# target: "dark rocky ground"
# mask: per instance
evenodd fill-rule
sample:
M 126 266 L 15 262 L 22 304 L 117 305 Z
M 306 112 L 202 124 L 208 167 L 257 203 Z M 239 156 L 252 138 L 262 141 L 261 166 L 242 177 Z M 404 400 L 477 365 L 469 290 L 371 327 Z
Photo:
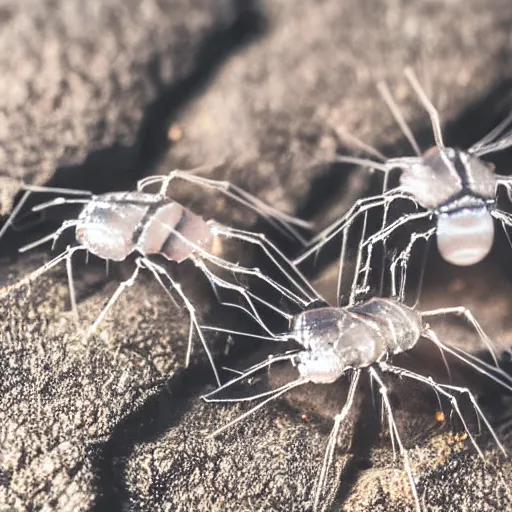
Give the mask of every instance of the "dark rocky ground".
M 128 189 L 145 175 L 225 162 L 212 176 L 229 179 L 284 210 L 326 224 L 369 187 L 367 174 L 328 164 L 334 153 L 351 151 L 334 133 L 352 133 L 393 157 L 409 149 L 374 86 L 379 79 L 387 79 L 425 149 L 432 141 L 427 117 L 415 103 L 401 72 L 411 64 L 442 114 L 448 143 L 466 146 L 483 135 L 509 111 L 512 80 L 512 9 L 508 0 L 425 1 L 185 0 L 3 2 L 0 6 L 0 134 L 1 212 L 9 212 L 20 181 L 104 191 Z M 188 329 L 187 314 L 166 303 L 152 279 L 142 279 L 123 296 L 96 336 L 85 343 L 70 314 L 65 270 L 61 268 L 4 294 L 1 302 L 0 413 L 0 510 L 119 511 L 307 510 L 334 411 L 339 409 L 345 385 L 306 388 L 259 411 L 254 417 L 213 440 L 204 436 L 242 412 L 245 406 L 204 404 L 199 398 L 214 382 L 201 350 L 196 350 L 191 368 L 183 369 Z M 410 452 L 422 502 L 428 510 L 512 510 L 511 463 L 502 458 L 485 432 L 478 439 L 485 450 L 486 464 L 449 427 L 435 422 L 436 398 L 390 380 L 399 427 Z M 326 510 L 411 510 L 410 494 L 400 460 L 393 462 L 389 435 L 378 430 L 378 415 L 370 400 L 361 399 L 341 438 L 332 479 L 334 490 Z M 426 308 L 463 304 L 471 308 L 504 352 L 511 343 L 509 246 L 499 237 L 492 257 L 474 268 L 457 270 L 430 259 L 422 305 Z M 49 257 L 43 248 L 17 258 L 16 248 L 50 230 L 62 213 L 53 211 L 48 222 L 2 239 L 2 283 L 12 283 Z M 104 279 L 103 268 L 92 261 L 88 268 L 78 262 L 75 270 L 83 328 L 89 324 L 116 287 L 115 279 Z M 453 364 L 453 378 L 473 387 L 506 446 L 512 449 L 509 421 L 511 397 Z M 250 228 L 256 219 L 187 189 L 182 195 L 197 212 Z M 186 264 L 175 271 L 205 319 L 217 311 L 209 289 Z M 437 326 L 442 337 L 477 352 L 470 333 L 457 322 Z M 257 356 L 239 340 L 227 362 L 240 369 L 248 366 Z M 418 359 L 422 373 L 435 374 L 444 363 L 427 349 Z M 332 268 L 326 266 L 319 282 L 328 296 L 333 290 Z M 129 261 L 112 272 L 117 281 L 130 272 Z M 510 161 L 504 153 L 495 159 L 504 174 Z

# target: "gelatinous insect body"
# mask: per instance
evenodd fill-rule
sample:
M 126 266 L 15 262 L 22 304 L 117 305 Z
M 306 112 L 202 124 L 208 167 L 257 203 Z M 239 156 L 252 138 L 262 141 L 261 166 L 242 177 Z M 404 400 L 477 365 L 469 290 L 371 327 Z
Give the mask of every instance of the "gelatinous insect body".
M 404 299 L 405 281 L 408 261 L 414 244 L 421 239 L 426 241 L 436 234 L 438 250 L 446 261 L 459 266 L 473 265 L 485 258 L 491 250 L 495 236 L 494 220 L 498 220 L 505 229 L 512 226 L 512 217 L 497 206 L 498 187 L 504 187 L 511 199 L 512 178 L 497 174 L 481 157 L 487 154 L 512 146 L 512 132 L 507 133 L 501 140 L 493 142 L 512 121 L 512 113 L 490 133 L 466 151 L 444 146 L 438 112 L 426 96 L 412 71 L 406 69 L 406 75 L 431 120 L 436 145 L 422 154 L 410 129 L 384 83 L 379 84 L 379 89 L 394 117 L 416 152 L 416 156 L 386 159 L 378 150 L 371 150 L 383 162 L 348 156 L 338 156 L 336 161 L 358 165 L 379 170 L 385 173 L 384 190 L 382 194 L 358 200 L 344 215 L 312 239 L 303 254 L 294 260 L 297 265 L 318 252 L 324 244 L 338 235 L 343 234 L 340 262 L 338 294 L 340 290 L 348 232 L 357 218 L 375 208 L 384 208 L 382 228 L 362 239 L 358 249 L 356 276 L 351 292 L 352 297 L 361 291 L 368 292 L 368 282 L 374 246 L 379 243 L 385 244 L 391 235 L 403 225 L 422 219 L 430 221 L 435 225 L 424 231 L 415 231 L 404 249 L 395 255 L 390 265 L 392 275 L 399 268 L 404 279 L 393 281 L 402 283 L 398 294 L 394 288 L 391 293 Z M 388 224 L 388 213 L 391 203 L 399 199 L 410 201 L 418 211 L 405 213 Z M 394 170 L 400 171 L 398 187 L 387 190 L 388 173 Z M 363 275 L 359 282 L 359 273 Z M 367 150 L 367 146 L 359 142 Z
M 273 391 L 241 399 L 247 400 L 265 399 L 239 417 L 213 432 L 210 436 L 215 436 L 256 411 L 270 401 L 297 387 L 307 383 L 331 384 L 347 374 L 352 376 L 346 401 L 341 411 L 334 417 L 334 426 L 329 437 L 321 470 L 316 486 L 313 510 L 320 510 L 321 500 L 327 484 L 327 479 L 334 455 L 337 437 L 342 423 L 351 409 L 361 373 L 367 371 L 371 379 L 378 385 L 387 414 L 391 437 L 397 442 L 411 487 L 417 511 L 422 510 L 408 454 L 402 442 L 394 419 L 390 400 L 381 373 L 390 373 L 420 382 L 434 390 L 437 395 L 448 399 L 465 428 L 472 443 L 479 455 L 483 455 L 467 425 L 455 394 L 465 394 L 471 402 L 479 418 L 486 426 L 500 449 L 505 453 L 505 449 L 469 389 L 448 384 L 438 384 L 432 379 L 392 364 L 391 356 L 409 351 L 424 337 L 431 341 L 441 352 L 449 354 L 512 392 L 511 378 L 497 366 L 490 365 L 469 354 L 440 340 L 424 319 L 431 317 L 450 314 L 463 315 L 476 331 L 492 353 L 492 345 L 471 313 L 464 308 L 449 308 L 420 312 L 403 304 L 394 298 L 373 298 L 367 301 L 344 307 L 321 307 L 302 312 L 292 318 L 289 332 L 281 337 L 269 338 L 277 341 L 294 340 L 304 348 L 291 354 L 276 356 L 251 368 L 217 390 L 204 397 L 206 401 L 219 402 L 236 402 L 240 399 L 225 399 L 211 398 L 214 394 L 278 361 L 289 361 L 297 368 L 298 378 Z M 212 330 L 223 330 L 213 327 L 203 327 Z M 230 332 L 234 334 L 251 334 Z
M 422 330 L 421 316 L 414 310 L 403 305 L 392 299 L 373 298 L 369 301 L 358 305 L 345 308 L 333 307 L 318 308 L 301 313 L 294 318 L 289 335 L 307 350 L 297 355 L 298 370 L 301 376 L 315 383 L 328 383 L 336 381 L 349 368 L 363 368 L 392 355 L 411 349 L 420 338 Z
M 425 152 L 418 162 L 402 168 L 400 179 L 400 185 L 404 192 L 412 194 L 417 203 L 426 209 L 437 209 L 442 211 L 461 198 L 470 197 L 481 200 L 490 208 L 494 206 L 496 202 L 495 198 L 497 182 L 494 172 L 478 157 L 467 152 L 446 147 L 440 148 L 434 146 Z
M 181 262 L 190 257 L 193 252 L 198 249 L 209 251 L 214 237 L 211 224 L 176 202 L 143 192 L 116 192 L 96 196 L 85 206 L 80 215 L 76 227 L 76 239 L 87 251 L 104 259 L 122 261 L 135 251 L 145 255 L 160 254 L 172 261 Z
M 312 288 L 280 250 L 263 235 L 222 225 L 213 220 L 206 220 L 167 196 L 169 185 L 172 179 L 181 179 L 221 193 L 259 214 L 285 233 L 302 240 L 293 225 L 305 227 L 307 223 L 281 213 L 243 190 L 226 182 L 218 182 L 176 170 L 165 176 L 152 176 L 139 181 L 136 191 L 116 192 L 94 195 L 78 190 L 73 193 L 91 196 L 83 199 L 72 199 L 60 197 L 34 207 L 32 211 L 40 211 L 49 207 L 66 204 L 84 204 L 77 219 L 65 221 L 57 231 L 23 247 L 22 252 L 49 241 L 55 242 L 67 228 L 75 228 L 75 237 L 78 243 L 24 279 L 31 279 L 66 260 L 72 307 L 77 316 L 77 311 L 72 272 L 71 258 L 76 251 L 85 251 L 106 260 L 122 261 L 132 254 L 136 255 L 136 267 L 131 277 L 120 284 L 89 330 L 89 334 L 94 332 L 125 289 L 133 284 L 141 268 L 149 270 L 171 298 L 170 288 L 181 298 L 191 317 L 190 336 L 186 359 L 187 366 L 191 358 L 193 328 L 198 332 L 218 382 L 218 377 L 212 356 L 199 326 L 195 309 L 179 285 L 162 265 L 153 260 L 152 256 L 160 255 L 173 262 L 179 263 L 188 260 L 198 267 L 210 282 L 215 293 L 220 288 L 239 293 L 247 305 L 226 302 L 222 303 L 244 310 L 269 334 L 273 334 L 260 317 L 256 302 L 286 316 L 285 312 L 256 295 L 249 289 L 226 279 L 212 270 L 211 266 L 236 274 L 253 277 L 259 279 L 284 296 L 296 301 L 302 308 L 312 301 Z M 287 278 L 287 283 L 294 283 L 294 292 L 264 274 L 261 270 L 228 261 L 214 254 L 213 245 L 217 237 L 237 240 L 261 249 L 281 274 Z M 161 185 L 158 193 L 145 192 L 144 188 L 154 184 Z M 47 189 L 53 192 L 59 189 Z
M 413 163 L 408 167 L 404 167 L 400 176 L 400 188 L 425 209 L 433 211 L 437 218 L 436 238 L 439 250 L 444 259 L 456 265 L 466 266 L 478 263 L 490 252 L 494 239 L 494 223 L 491 212 L 496 206 L 496 192 L 498 181 L 493 171 L 478 157 L 467 152 L 448 148 L 433 147 L 425 153 L 419 163 Z

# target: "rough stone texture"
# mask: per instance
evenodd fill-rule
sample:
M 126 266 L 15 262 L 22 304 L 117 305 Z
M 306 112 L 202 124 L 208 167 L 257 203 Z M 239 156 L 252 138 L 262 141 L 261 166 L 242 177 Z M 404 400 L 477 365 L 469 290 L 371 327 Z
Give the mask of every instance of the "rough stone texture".
M 326 164 L 336 151 L 352 149 L 348 132 L 392 156 L 409 149 L 375 89 L 376 80 L 387 79 L 425 148 L 433 141 L 425 114 L 416 103 L 401 74 L 405 65 L 413 65 L 446 123 L 449 142 L 465 145 L 485 134 L 498 119 L 510 85 L 511 15 L 508 1 L 398 2 L 268 1 L 21 2 L 4 1 L 0 8 L 0 71 L 0 168 L 5 180 L 46 183 L 53 173 L 52 185 L 103 191 L 128 188 L 149 172 L 228 163 L 205 174 L 234 181 L 288 212 L 298 212 L 325 224 L 344 209 L 369 185 L 365 171 L 348 175 L 343 167 Z M 105 282 L 98 265 L 76 265 L 82 325 L 77 329 L 70 314 L 64 269 L 55 270 L 31 283 L 3 291 L 0 306 L 2 354 L 0 358 L 0 510 L 308 510 L 333 415 L 342 406 L 346 384 L 298 389 L 213 440 L 204 437 L 248 408 L 249 404 L 205 404 L 199 398 L 214 382 L 201 350 L 196 350 L 192 368 L 183 369 L 188 333 L 188 316 L 168 304 L 152 279 L 142 279 L 127 291 L 95 336 L 84 343 L 83 332 L 115 289 L 116 282 Z M 455 427 L 436 422 L 437 401 L 433 394 L 388 378 L 400 431 L 408 448 L 422 501 L 428 510 L 505 510 L 512 507 L 510 462 L 501 459 L 488 435 L 479 436 L 488 464 L 484 465 Z M 340 440 L 326 510 L 407 510 L 413 507 L 400 458 L 393 462 L 389 433 L 381 426 L 366 387 Z M 510 348 L 508 246 L 498 241 L 493 259 L 473 269 L 454 270 L 433 259 L 421 307 L 465 304 L 473 309 L 486 329 L 501 340 L 500 349 Z M 454 381 L 474 387 L 506 446 L 511 449 L 509 396 L 450 361 Z M 199 213 L 250 226 L 253 220 L 187 187 L 182 197 Z M 210 316 L 215 305 L 206 285 L 186 266 L 176 271 L 202 316 Z M 37 252 L 17 260 L 2 259 L 2 283 L 12 283 L 44 260 Z M 447 378 L 438 354 L 418 346 L 418 355 L 403 361 L 425 374 Z M 231 367 L 244 368 L 264 356 L 240 339 L 226 360 Z M 474 339 L 459 322 L 435 325 L 444 339 L 474 350 Z M 278 368 L 257 384 L 275 387 L 294 372 Z M 2 188 L 0 211 L 8 211 L 16 188 Z M 9 238 L 8 251 L 26 242 L 32 231 Z M 112 275 L 128 278 L 132 268 L 129 261 Z M 334 284 L 327 268 L 323 280 L 328 296 Z
M 140 165 L 148 165 L 146 151 L 162 144 L 161 126 L 148 126 L 155 122 L 155 110 L 160 116 L 163 105 L 157 105 L 164 91 L 175 96 L 177 91 L 168 90 L 193 75 L 203 43 L 216 32 L 226 30 L 235 22 L 237 7 L 228 1 L 168 1 L 146 0 L 139 2 L 72 2 L 47 0 L 43 2 L 19 2 L 2 1 L 0 5 L 0 73 L 4 78 L 0 87 L 0 172 L 28 183 L 45 183 L 58 167 L 80 164 L 95 153 L 95 177 L 105 181 L 102 185 L 95 184 L 91 176 L 78 185 L 98 188 L 126 184 L 130 177 L 121 178 L 119 174 L 140 172 Z M 8 211 L 9 203 L 1 203 L 0 213 Z
M 444 119 L 452 119 L 461 108 L 510 78 L 504 62 L 510 57 L 510 41 L 506 22 L 511 19 L 505 1 L 489 10 L 484 1 L 472 3 L 453 2 L 441 9 L 437 2 L 381 2 L 377 5 L 368 2 L 300 1 L 293 3 L 269 0 L 260 4 L 267 20 L 266 33 L 258 42 L 233 55 L 219 71 L 203 94 L 184 108 L 176 122 L 184 135 L 171 149 L 162 167 L 162 173 L 177 162 L 193 166 L 228 158 L 236 164 L 230 176 L 282 208 L 307 210 L 308 215 L 320 211 L 319 222 L 324 225 L 331 219 L 324 209 L 328 200 L 338 203 L 337 213 L 346 210 L 346 203 L 339 204 L 341 193 L 325 197 L 341 179 L 339 167 L 318 186 L 317 180 L 328 170 L 327 166 L 317 168 L 322 162 L 329 161 L 341 144 L 334 132 L 352 134 L 371 145 L 383 146 L 394 143 L 402 136 L 376 89 L 376 81 L 387 79 L 406 114 L 417 125 L 428 126 L 426 114 L 418 105 L 402 74 L 405 66 L 414 66 L 431 99 L 439 108 Z M 420 141 L 432 144 L 432 133 L 419 132 Z
M 2 368 L 0 413 L 2 488 L 0 495 L 0 510 L 89 510 L 104 492 L 100 464 L 102 448 L 120 422 L 144 404 L 164 386 L 165 382 L 177 373 L 184 359 L 187 341 L 187 326 L 182 313 L 176 316 L 170 303 L 156 300 L 159 291 L 156 282 L 130 290 L 122 296 L 112 315 L 103 323 L 98 334 L 86 340 L 84 328 L 76 328 L 68 309 L 67 286 L 60 272 L 46 275 L 30 285 L 13 289 L 3 297 L 1 304 L 2 326 Z M 80 310 L 82 327 L 87 327 L 114 290 L 111 285 L 102 292 L 85 300 Z M 16 270 L 27 272 L 26 264 Z M 174 341 L 171 346 L 167 341 L 171 335 Z M 118 315 L 122 310 L 130 312 L 126 315 Z

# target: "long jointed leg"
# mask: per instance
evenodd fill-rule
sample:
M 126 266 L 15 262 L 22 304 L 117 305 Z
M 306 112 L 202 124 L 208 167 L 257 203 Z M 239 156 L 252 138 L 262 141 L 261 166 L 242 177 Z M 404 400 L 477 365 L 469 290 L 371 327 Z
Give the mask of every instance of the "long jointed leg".
M 126 280 L 120 283 L 117 289 L 111 296 L 107 303 L 98 315 L 93 323 L 89 328 L 87 332 L 87 337 L 91 336 L 98 328 L 101 323 L 104 319 L 107 314 L 114 305 L 125 290 L 130 287 L 134 284 L 139 274 L 140 270 L 143 266 L 140 258 L 136 258 L 136 266 L 134 271 L 132 275 Z
M 259 279 L 268 284 L 282 295 L 302 308 L 307 307 L 311 302 L 310 298 L 306 299 L 300 297 L 288 288 L 278 283 L 273 279 L 262 273 L 260 269 L 253 267 L 254 268 L 246 267 L 232 263 L 204 252 L 202 257 L 219 267 L 234 273 L 235 275 L 240 274 L 252 276 Z
M 195 261 L 205 260 L 220 268 L 227 270 L 235 274 L 249 275 L 261 280 L 269 285 L 282 295 L 302 308 L 307 307 L 311 302 L 310 298 L 305 299 L 300 297 L 288 288 L 278 283 L 273 279 L 262 273 L 261 270 L 255 267 L 245 267 L 238 264 L 232 263 L 221 258 L 215 256 L 201 249 L 197 251 L 198 255 L 190 257 Z
M 408 140 L 411 146 L 418 157 L 422 156 L 419 146 L 408 124 L 402 114 L 396 102 L 393 98 L 386 83 L 382 81 L 377 84 L 378 91 L 384 100 L 398 125 Z
M 341 129 L 337 126 L 331 126 L 333 133 L 338 140 L 340 146 L 352 146 L 366 154 L 371 155 L 377 159 L 380 163 L 384 164 L 388 159 L 388 157 L 375 147 L 365 142 L 357 137 L 352 133 L 346 130 Z
M 32 185 L 22 185 L 21 189 L 25 191 L 23 195 L 14 208 L 0 230 L 0 240 L 5 233 L 10 225 L 12 225 L 14 220 L 17 216 L 31 194 L 35 192 L 51 193 L 75 195 L 82 195 L 91 196 L 92 192 L 73 189 L 61 188 Z M 77 203 L 85 203 L 89 201 L 88 199 L 78 200 L 66 200 L 66 198 L 59 198 L 61 202 L 56 204 L 63 204 L 67 202 Z M 34 207 L 31 211 L 39 211 L 47 206 L 43 206 L 42 208 Z M 53 203 L 49 206 L 53 206 Z
M 245 287 L 233 284 L 226 281 L 215 274 L 208 268 L 202 259 L 194 258 L 193 260 L 195 264 L 203 273 L 208 279 L 220 303 L 228 306 L 237 307 L 243 310 L 248 314 L 270 335 L 274 335 L 262 320 L 255 306 L 253 301 L 257 301 L 270 309 L 274 311 L 287 320 L 291 319 L 292 315 L 289 314 L 270 303 L 259 297 Z M 230 302 L 222 301 L 219 296 L 216 290 L 216 286 L 237 292 L 247 301 L 248 308 Z
M 321 299 L 319 295 L 306 278 L 302 274 L 273 243 L 270 242 L 263 234 L 253 233 L 220 225 L 215 223 L 213 227 L 213 233 L 229 238 L 233 238 L 259 246 L 265 254 L 280 271 L 285 278 L 310 302 Z M 279 259 L 279 261 L 271 252 L 275 253 Z M 286 270 L 283 264 L 289 269 Z
M 345 230 L 350 228 L 360 214 L 371 209 L 386 205 L 397 199 L 404 199 L 409 200 L 416 204 L 413 198 L 408 194 L 399 188 L 395 188 L 390 191 L 383 194 L 357 200 L 351 208 L 339 219 L 326 228 L 312 239 L 309 243 L 306 251 L 292 262 L 297 265 L 301 263 L 314 254 L 316 254 L 325 244 Z
M 194 307 L 183 291 L 180 285 L 174 281 L 165 269 L 146 258 L 141 258 L 142 265 L 152 272 L 155 278 L 170 297 L 173 298 L 168 289 L 162 281 L 161 276 L 164 276 L 178 294 L 184 303 L 190 317 L 189 336 L 185 366 L 188 367 L 190 363 L 194 330 L 197 332 L 213 370 L 217 382 L 220 387 L 220 381 L 216 367 L 212 355 L 197 319 L 196 312 Z
M 359 246 L 356 257 L 355 269 L 349 299 L 349 306 L 355 305 L 356 301 L 358 292 L 363 291 L 364 294 L 364 287 L 361 289 L 358 284 L 359 270 L 361 263 L 362 254 L 363 252 L 361 248 L 366 235 L 367 221 L 367 212 L 365 212 L 364 219 Z M 341 281 L 339 276 L 338 281 L 338 305 L 341 301 Z M 341 269 L 343 262 L 341 260 L 341 253 L 340 255 L 340 260 L 339 264 Z
M 392 262 L 390 266 L 390 270 L 392 277 L 392 296 L 396 297 L 403 302 L 405 297 L 405 290 L 407 275 L 407 268 L 413 246 L 419 239 L 423 239 L 428 242 L 430 238 L 436 231 L 435 226 L 425 232 L 419 233 L 413 233 L 407 246 Z M 397 280 L 396 277 L 396 269 L 399 264 L 400 266 L 400 286 L 398 291 L 396 285 Z
M 427 112 L 430 118 L 437 148 L 443 149 L 444 145 L 440 121 L 439 114 L 437 110 L 428 98 L 411 68 L 406 68 L 404 72 L 407 79 L 414 90 L 424 108 Z
M 365 264 L 362 269 L 359 265 L 355 270 L 356 276 L 360 273 L 365 273 L 361 287 L 364 289 L 368 287 L 368 283 L 370 272 L 372 268 L 371 261 L 374 247 L 377 243 L 385 241 L 391 234 L 401 226 L 407 223 L 429 217 L 433 214 L 427 210 L 422 212 L 404 215 L 390 224 L 385 228 L 378 231 L 364 241 L 364 243 L 359 246 L 358 251 L 363 252 L 366 248 L 366 259 Z
M 75 289 L 73 276 L 72 257 L 75 251 L 68 247 L 67 252 L 66 262 L 66 266 L 68 281 L 68 286 L 69 290 L 72 313 L 74 317 L 77 324 L 79 324 L 79 318 L 76 297 L 76 293 Z M 80 245 L 76 250 L 81 249 Z
M 343 231 L 342 243 L 340 250 L 338 270 L 337 285 L 337 305 L 340 306 L 341 304 L 343 277 L 344 264 L 346 256 L 346 252 L 349 232 L 348 229 Z M 366 225 L 366 218 L 365 223 Z
M 335 155 L 332 161 L 343 163 L 351 164 L 363 167 L 364 168 L 372 169 L 380 171 L 386 173 L 392 170 L 392 167 L 388 167 L 387 160 L 384 162 L 380 162 L 366 158 L 355 157 L 351 156 L 341 155 Z
M 469 352 L 465 351 L 459 347 L 451 346 L 450 348 L 457 354 L 459 354 L 461 358 L 465 358 L 464 361 L 468 364 L 473 364 L 477 367 L 477 371 L 484 373 L 497 382 L 502 386 L 504 386 L 507 390 L 512 391 L 512 387 L 506 384 L 503 380 L 499 380 L 500 378 L 512 384 L 512 376 L 500 368 L 488 363 Z M 491 375 L 484 371 L 487 370 Z
M 388 394 L 388 391 L 380 375 L 374 367 L 370 366 L 368 369 L 372 378 L 376 381 L 379 386 L 383 402 L 387 410 L 390 429 L 390 436 L 395 438 L 399 448 L 400 453 L 402 457 L 406 473 L 409 480 L 415 506 L 418 512 L 421 512 L 421 506 L 411 466 L 409 457 L 402 442 L 392 413 L 392 409 Z
M 507 227 L 512 227 L 512 216 L 507 212 L 501 211 L 496 209 L 491 212 L 493 217 L 500 221 L 501 224 L 510 246 L 512 247 L 512 239 Z M 506 186 L 506 191 L 509 199 L 512 203 L 512 182 L 504 184 L 505 183 L 500 183 Z M 509 181 L 512 178 L 506 177 Z
M 267 398 L 241 415 L 216 430 L 208 435 L 207 438 L 212 438 L 241 421 L 263 407 L 268 403 L 276 399 L 290 390 L 302 385 L 309 381 L 303 378 L 299 378 L 280 387 L 273 391 L 270 397 Z M 263 396 L 269 396 L 265 393 L 240 399 L 234 399 L 228 400 L 231 402 L 255 400 Z M 209 398 L 204 400 L 209 402 L 226 401 L 222 399 L 213 399 Z
M 68 220 L 63 222 L 61 226 L 53 233 L 50 234 L 20 248 L 19 251 L 21 253 L 25 252 L 33 248 L 43 244 L 51 240 L 52 242 L 52 249 L 53 249 L 58 239 L 62 234 L 65 230 L 78 224 L 78 220 Z
M 72 255 L 79 250 L 87 250 L 81 246 L 76 246 L 74 247 L 68 247 L 64 252 L 34 271 L 30 273 L 14 284 L 6 287 L 2 288 L 1 292 L 8 293 L 14 289 L 25 285 L 47 272 L 51 269 L 59 264 L 63 261 L 66 261 L 66 264 L 70 294 L 70 300 L 74 316 L 78 319 L 78 314 L 76 304 L 76 296 L 73 281 L 71 261 Z
M 181 233 L 173 227 L 169 226 L 164 223 L 169 232 L 183 243 L 190 247 L 190 254 L 188 258 L 194 261 L 197 266 L 200 266 L 199 261 L 206 260 L 219 267 L 229 271 L 235 274 L 240 274 L 249 275 L 259 279 L 271 286 L 281 294 L 299 306 L 303 308 L 307 307 L 313 300 L 309 295 L 305 294 L 306 299 L 299 296 L 288 288 L 276 282 L 276 281 L 262 273 L 261 270 L 255 267 L 246 267 L 223 259 L 212 254 L 196 243 L 188 239 Z M 217 229 L 228 229 L 223 226 L 218 228 L 216 225 L 212 227 L 212 232 L 215 236 Z M 261 241 L 257 236 L 256 239 L 251 241 L 259 245 Z M 266 250 L 265 252 L 271 259 L 276 260 Z M 251 236 L 248 236 L 246 241 L 250 241 Z M 300 275 L 297 270 L 297 275 Z M 311 288 L 312 292 L 315 289 Z M 304 281 L 306 280 L 301 276 Z
M 135 262 L 136 266 L 132 275 L 120 284 L 87 332 L 88 337 L 93 334 L 104 319 L 107 314 L 117 301 L 124 291 L 135 283 L 141 269 L 145 268 L 149 270 L 175 305 L 177 305 L 176 301 L 162 280 L 161 276 L 164 275 L 172 286 L 183 300 L 190 316 L 189 336 L 185 366 L 188 366 L 190 362 L 194 329 L 198 333 L 211 365 L 218 384 L 220 385 L 220 381 L 218 375 L 213 359 L 212 355 L 205 340 L 196 317 L 194 308 L 179 286 L 168 274 L 163 268 L 155 264 L 146 258 L 137 258 Z
M 469 354 L 465 353 L 460 349 L 448 346 L 446 343 L 441 342 L 433 330 L 428 329 L 422 334 L 427 338 L 433 342 L 439 349 L 447 352 L 466 364 L 478 372 L 484 375 L 509 391 L 512 391 L 512 387 L 501 378 L 496 375 L 500 375 L 510 381 L 510 376 L 509 376 L 499 368 L 490 365 Z
M 201 325 L 201 329 L 211 331 L 220 332 L 232 335 L 249 337 L 256 339 L 278 342 L 288 342 L 294 339 L 289 335 L 285 334 L 269 336 L 246 332 L 206 325 Z
M 248 267 L 242 266 L 236 263 L 232 263 L 214 255 L 207 251 L 202 247 L 187 238 L 181 233 L 172 227 L 167 226 L 172 235 L 177 237 L 182 242 L 190 247 L 191 251 L 189 258 L 194 261 L 197 266 L 200 260 L 206 260 L 219 267 L 234 273 L 249 275 L 259 279 L 268 284 L 284 296 L 295 303 L 300 307 L 304 308 L 310 304 L 312 300 L 309 296 L 305 299 L 292 292 L 289 288 L 283 286 L 261 272 L 261 270 L 255 267 Z
M 334 424 L 330 434 L 325 452 L 321 470 L 315 486 L 313 510 L 316 511 L 321 510 L 320 505 L 321 499 L 325 488 L 328 475 L 334 457 L 334 453 L 340 428 L 343 422 L 346 418 L 352 407 L 356 390 L 360 376 L 362 370 L 356 370 L 353 375 L 350 385 L 346 401 L 340 413 L 335 416 L 334 420 Z
M 197 259 L 196 265 L 203 273 L 208 280 L 215 296 L 218 302 L 222 305 L 237 308 L 243 311 L 248 315 L 267 331 L 266 327 L 256 311 L 252 302 L 247 296 L 249 293 L 247 289 L 241 286 L 227 282 L 215 274 L 207 268 L 203 261 Z M 249 306 L 247 307 L 237 303 L 222 299 L 218 291 L 217 287 L 235 291 L 244 297 Z
M 4 235 L 8 228 L 13 222 L 15 218 L 21 210 L 26 201 L 32 192 L 26 191 L 11 212 L 9 216 L 4 224 L 0 230 L 0 239 Z
M 269 368 L 273 363 L 283 361 L 292 361 L 297 351 L 295 350 L 283 355 L 274 356 L 270 356 L 265 360 L 255 365 L 240 373 L 239 376 L 225 383 L 209 393 L 202 396 L 202 399 L 207 402 L 228 402 L 247 401 L 256 399 L 262 395 L 257 395 L 241 399 L 221 399 L 211 398 L 212 395 L 216 395 L 221 391 L 232 386 L 238 382 L 246 379 L 255 373 L 265 368 Z M 215 328 L 211 328 L 207 326 L 200 326 L 204 329 L 208 329 L 215 330 Z M 273 389 L 271 393 L 276 392 Z M 245 333 L 239 333 L 246 335 Z
M 476 400 L 471 392 L 468 388 L 449 385 L 444 385 L 436 383 L 431 377 L 426 377 L 411 371 L 383 362 L 379 364 L 382 370 L 396 374 L 402 377 L 406 377 L 426 384 L 432 388 L 438 393 L 446 397 L 450 402 L 453 408 L 459 417 L 466 432 L 472 444 L 480 457 L 485 462 L 484 455 L 470 431 L 460 408 L 457 400 L 454 395 L 446 390 L 450 390 L 462 393 L 467 394 L 476 413 L 478 422 L 482 420 L 491 434 L 497 445 L 504 455 L 507 454 L 505 448 L 499 440 L 494 430 L 478 405 Z
M 137 187 L 139 191 L 143 191 L 145 187 L 157 183 L 161 184 L 160 195 L 167 196 L 168 188 L 172 180 L 178 178 L 201 186 L 207 189 L 214 190 L 222 193 L 226 196 L 253 211 L 267 220 L 267 222 L 284 234 L 293 237 L 303 244 L 306 244 L 303 238 L 293 226 L 297 226 L 304 229 L 311 229 L 311 224 L 307 222 L 282 212 L 268 205 L 263 201 L 233 184 L 227 181 L 218 181 L 197 176 L 186 171 L 174 170 L 166 176 L 152 176 L 139 181 Z
M 463 316 L 468 323 L 473 327 L 485 345 L 492 357 L 496 367 L 499 368 L 497 357 L 495 353 L 494 347 L 492 342 L 470 310 L 462 306 L 455 307 L 449 307 L 421 312 L 421 317 L 426 317 L 443 316 L 449 314 L 453 314 L 459 316 Z
M 421 164 L 422 158 L 417 156 L 411 157 L 396 157 L 387 159 L 385 162 L 376 162 L 378 161 L 368 159 L 342 155 L 336 155 L 333 159 L 333 161 L 357 165 L 368 169 L 381 171 L 387 173 L 395 169 L 407 169 L 414 165 Z

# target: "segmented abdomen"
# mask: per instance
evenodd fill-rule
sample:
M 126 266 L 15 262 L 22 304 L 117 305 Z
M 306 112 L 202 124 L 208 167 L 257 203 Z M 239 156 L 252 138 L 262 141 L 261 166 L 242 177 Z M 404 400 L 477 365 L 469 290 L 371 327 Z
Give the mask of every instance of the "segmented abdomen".
M 174 201 L 169 202 L 155 206 L 153 212 L 148 217 L 135 247 L 143 254 L 161 254 L 170 260 L 180 262 L 186 259 L 195 251 L 201 250 L 209 251 L 213 240 L 213 236 L 211 228 L 204 219 Z
M 161 254 L 171 261 L 180 262 L 189 257 L 194 251 L 209 250 L 213 241 L 212 228 L 205 220 L 191 212 L 178 203 L 155 195 L 141 192 L 115 192 L 93 197 L 80 214 L 76 230 L 76 237 L 80 244 L 90 252 L 102 258 L 120 261 L 136 250 L 144 255 Z

